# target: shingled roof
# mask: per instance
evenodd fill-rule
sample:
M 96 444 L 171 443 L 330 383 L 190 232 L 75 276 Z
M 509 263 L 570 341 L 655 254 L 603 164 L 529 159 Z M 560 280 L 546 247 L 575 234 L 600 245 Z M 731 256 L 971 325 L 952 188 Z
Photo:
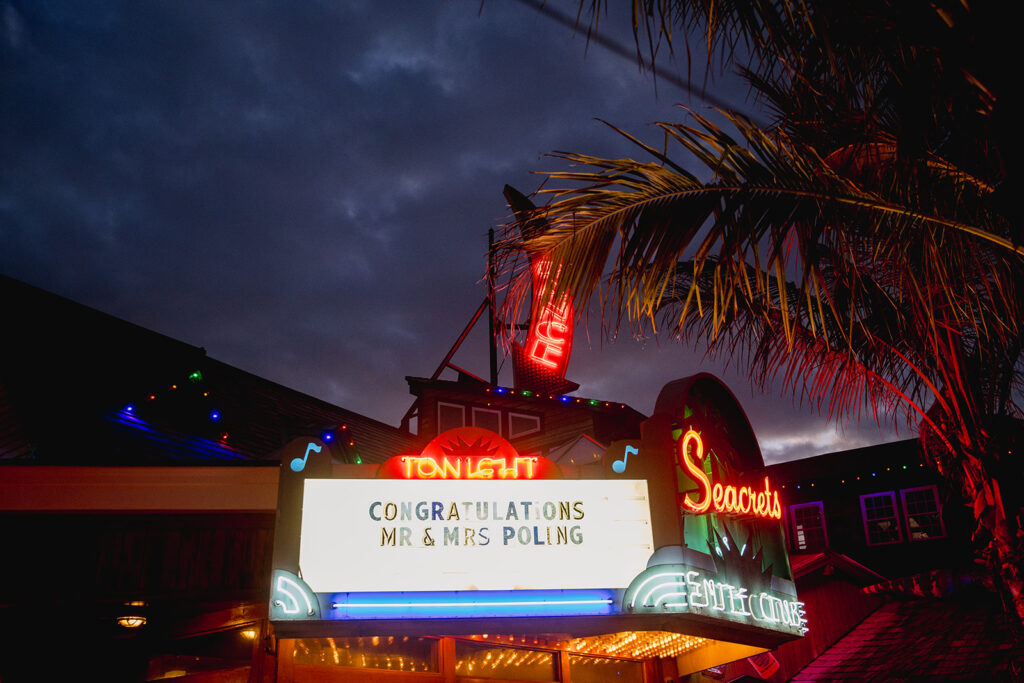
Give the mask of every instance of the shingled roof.
M 1020 625 L 1005 615 L 992 594 L 980 590 L 963 591 L 954 599 L 915 599 L 891 601 L 881 606 L 844 637 L 798 672 L 790 681 L 985 681 L 1018 680 L 1024 664 L 1024 649 L 1020 637 Z

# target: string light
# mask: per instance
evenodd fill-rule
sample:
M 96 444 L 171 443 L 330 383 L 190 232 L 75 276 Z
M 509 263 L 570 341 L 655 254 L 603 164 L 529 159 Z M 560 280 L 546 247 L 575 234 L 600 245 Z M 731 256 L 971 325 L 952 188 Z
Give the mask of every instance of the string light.
M 801 490 L 804 485 L 814 488 L 819 484 L 826 486 L 831 482 L 836 483 L 836 479 L 832 477 L 820 477 L 813 481 L 804 480 L 799 482 L 795 481 L 791 481 L 779 487 L 783 489 L 790 488 Z M 838 483 L 843 485 L 868 479 L 867 472 L 863 475 L 855 475 L 851 477 L 842 477 L 838 479 Z M 894 474 L 904 471 L 908 471 L 912 465 L 904 464 L 898 464 L 896 465 L 886 466 L 885 471 Z M 869 473 L 871 478 L 877 478 L 880 469 Z M 925 463 L 920 462 L 916 465 L 920 468 L 925 468 Z

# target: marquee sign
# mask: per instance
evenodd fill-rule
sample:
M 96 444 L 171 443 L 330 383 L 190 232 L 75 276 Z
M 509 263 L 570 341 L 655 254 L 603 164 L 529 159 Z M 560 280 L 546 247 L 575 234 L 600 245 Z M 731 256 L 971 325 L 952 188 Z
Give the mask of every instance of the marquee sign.
M 283 466 L 270 612 L 279 633 L 371 634 L 380 632 L 469 633 L 508 628 L 513 632 L 604 633 L 621 630 L 677 630 L 769 646 L 803 634 L 807 623 L 794 589 L 784 546 L 779 547 L 778 495 L 756 467 L 736 456 L 726 442 L 734 438 L 716 422 L 710 404 L 688 395 L 686 411 L 662 410 L 642 425 L 641 438 L 611 444 L 602 467 L 570 468 L 571 476 L 542 455 L 520 453 L 498 434 L 470 426 L 442 433 L 418 453 L 397 454 L 381 465 L 331 465 L 328 446 L 310 439 L 292 442 L 281 462 L 307 457 L 310 465 L 299 471 Z M 684 431 L 677 424 L 687 418 L 693 426 Z M 492 621 L 519 618 L 515 626 Z
M 315 593 L 380 591 L 565 590 L 584 588 L 625 588 L 644 567 L 653 551 L 645 481 L 402 481 L 380 480 L 307 480 L 304 490 L 303 537 L 299 562 L 305 581 Z M 337 520 L 349 520 L 344 534 L 339 533 Z

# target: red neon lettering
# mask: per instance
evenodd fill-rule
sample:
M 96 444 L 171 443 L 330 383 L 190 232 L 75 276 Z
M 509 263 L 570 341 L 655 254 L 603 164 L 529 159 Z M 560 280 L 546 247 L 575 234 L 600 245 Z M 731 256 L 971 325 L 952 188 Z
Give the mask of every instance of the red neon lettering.
M 715 512 L 742 515 L 753 514 L 757 516 L 774 519 L 781 519 L 781 507 L 778 497 L 778 492 L 771 490 L 769 479 L 765 477 L 764 491 L 756 491 L 750 486 L 739 487 L 715 482 L 713 485 L 703 470 L 697 463 L 702 461 L 704 456 L 702 440 L 697 432 L 691 429 L 680 439 L 678 458 L 680 465 L 697 483 L 701 492 L 697 502 L 691 499 L 688 494 L 681 497 L 681 503 L 688 510 L 698 514 L 708 511 L 713 506 Z M 694 441 L 696 454 L 691 454 L 689 443 Z
M 718 510 L 722 509 L 724 498 L 724 488 L 721 483 L 716 482 L 712 489 L 712 499 L 715 509 Z
M 562 332 L 568 331 L 567 321 L 570 314 L 570 308 L 567 296 L 563 298 L 557 306 L 550 304 L 546 305 L 540 319 L 547 320 L 556 324 L 562 328 Z
M 539 323 L 537 327 L 537 333 L 539 337 L 554 345 L 561 346 L 565 344 L 564 334 L 568 328 L 564 323 L 552 320 L 547 320 Z M 554 334 L 552 332 L 553 328 Z
M 557 274 L 552 277 L 550 263 L 545 259 L 533 262 L 534 298 L 535 313 L 526 344 L 527 354 L 533 361 L 554 371 L 564 373 L 564 368 L 571 345 L 572 333 L 571 321 L 572 315 L 572 303 L 568 295 L 564 295 L 557 303 L 549 301 L 540 309 L 536 310 L 540 292 L 547 286 L 548 279 L 557 280 Z
M 697 482 L 703 491 L 703 495 L 699 503 L 692 501 L 688 496 L 684 495 L 682 501 L 686 508 L 698 514 L 706 512 L 711 505 L 710 483 L 702 468 L 697 466 L 691 459 L 689 451 L 687 447 L 690 441 L 694 441 L 696 445 L 696 461 L 703 461 L 703 444 L 698 433 L 691 429 L 680 440 L 678 459 L 681 465 Z
M 539 337 L 534 342 L 530 351 L 530 356 L 537 362 L 554 369 L 559 367 L 559 363 L 564 353 L 562 346 L 554 344 L 547 340 Z M 558 360 L 553 360 L 548 356 L 554 356 Z M 537 350 L 543 346 L 543 350 L 539 351 Z

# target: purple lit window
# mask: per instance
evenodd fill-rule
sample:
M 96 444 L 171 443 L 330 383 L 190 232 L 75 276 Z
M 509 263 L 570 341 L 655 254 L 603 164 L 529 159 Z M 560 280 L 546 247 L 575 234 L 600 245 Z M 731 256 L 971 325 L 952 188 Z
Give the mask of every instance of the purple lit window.
M 804 551 L 815 551 L 822 550 L 828 547 L 825 519 L 821 502 L 812 502 L 790 506 L 791 536 L 793 549 Z

